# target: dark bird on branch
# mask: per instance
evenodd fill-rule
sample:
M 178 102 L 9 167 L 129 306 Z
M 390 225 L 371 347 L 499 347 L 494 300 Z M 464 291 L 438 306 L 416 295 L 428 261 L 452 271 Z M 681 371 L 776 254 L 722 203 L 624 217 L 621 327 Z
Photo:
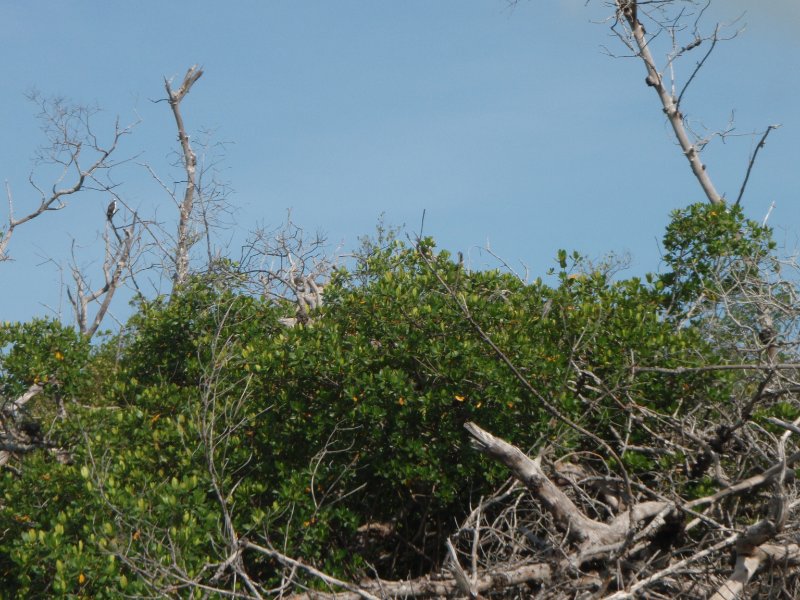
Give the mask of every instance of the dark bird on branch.
M 118 211 L 118 205 L 115 199 L 108 205 L 106 213 L 107 219 L 110 223 L 112 221 L 113 217 Z

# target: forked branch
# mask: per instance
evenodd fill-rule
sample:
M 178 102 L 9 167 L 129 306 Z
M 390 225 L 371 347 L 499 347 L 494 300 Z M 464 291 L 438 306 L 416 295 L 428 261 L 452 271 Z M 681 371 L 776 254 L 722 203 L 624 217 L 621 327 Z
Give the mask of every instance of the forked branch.
M 113 249 L 109 237 L 106 233 L 106 256 L 103 267 L 104 285 L 93 291 L 87 289 L 88 285 L 84 275 L 77 266 L 73 266 L 72 275 L 75 282 L 75 294 L 67 289 L 68 298 L 72 306 L 80 332 L 88 338 L 93 337 L 107 313 L 114 295 L 125 279 L 125 272 L 130 268 L 131 256 L 134 242 L 133 225 L 124 229 L 124 237 L 120 239 L 117 247 Z M 88 310 L 90 304 L 99 301 L 99 307 L 93 319 L 89 322 Z

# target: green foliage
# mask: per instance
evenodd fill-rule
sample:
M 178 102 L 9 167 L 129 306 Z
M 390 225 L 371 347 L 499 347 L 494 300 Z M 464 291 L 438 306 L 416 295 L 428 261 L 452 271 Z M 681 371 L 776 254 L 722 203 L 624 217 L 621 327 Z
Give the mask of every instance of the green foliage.
M 118 345 L 124 348 L 124 360 L 120 357 L 119 364 L 121 370 L 118 374 L 123 384 L 191 386 L 197 383 L 215 350 L 235 351 L 252 337 L 257 338 L 267 336 L 278 328 L 277 319 L 280 313 L 276 307 L 218 285 L 218 280 L 199 278 L 191 281 L 177 294 L 169 298 L 160 297 L 152 301 L 142 301 L 138 311 L 128 323 L 128 331 Z
M 674 212 L 663 241 L 665 253 L 664 260 L 668 269 L 658 280 L 657 286 L 664 290 L 666 300 L 679 309 L 705 295 L 710 295 L 710 301 L 715 300 L 714 295 L 745 279 L 747 274 L 755 273 L 763 260 L 770 258 L 775 247 L 770 228 L 746 218 L 741 207 L 736 205 L 722 207 L 705 203 L 698 203 Z
M 88 341 L 78 334 L 73 328 L 65 326 L 54 320 L 42 319 L 35 319 L 28 323 L 7 323 L 0 325 L 0 393 L 7 398 L 17 397 L 34 384 L 39 384 L 60 389 L 63 394 L 79 394 L 86 386 L 86 373 L 84 369 L 87 363 L 90 349 Z
M 183 572 L 204 582 L 215 570 L 202 567 L 224 558 L 223 505 L 239 535 L 270 540 L 330 573 L 352 578 L 369 563 L 385 574 L 426 573 L 442 552 L 443 536 L 476 498 L 491 491 L 508 474 L 467 448 L 463 422 L 471 420 L 524 448 L 559 442 L 556 451 L 603 451 L 592 442 L 567 433 L 488 346 L 464 316 L 462 305 L 538 392 L 567 416 L 610 441 L 629 424 L 625 403 L 634 403 L 657 415 L 700 406 L 709 411 L 729 396 L 735 374 L 696 373 L 673 379 L 645 372 L 632 379 L 631 366 L 686 367 L 716 361 L 715 349 L 696 325 L 676 326 L 663 310 L 695 301 L 720 274 L 731 274 L 772 250 L 769 231 L 745 220 L 736 207 L 727 212 L 694 206 L 676 214 L 665 239 L 667 274 L 614 281 L 604 270 L 593 269 L 578 255 L 559 251 L 551 285 L 537 279 L 530 285 L 499 271 L 467 271 L 427 238 L 411 248 L 387 230 L 379 240 L 364 243 L 354 268 L 335 272 L 325 291 L 325 305 L 308 325 L 286 328 L 278 324 L 288 307 L 238 291 L 233 277 L 196 277 L 171 297 L 142 302 L 124 331 L 92 350 L 75 332 L 50 321 L 3 327 L 2 382 L 5 397 L 23 392 L 34 381 L 56 382 L 78 400 L 67 420 L 55 422 L 51 437 L 72 449 L 72 464 L 62 465 L 44 452 L 25 457 L 18 471 L 4 470 L 0 528 L 0 571 L 7 595 L 19 597 L 113 597 L 144 592 L 144 584 L 123 559 L 150 565 L 176 563 Z M 620 457 L 627 470 L 640 474 L 676 466 L 682 461 L 627 451 Z M 278 576 L 274 562 L 248 554 L 248 572 L 266 582 Z M 389 537 L 366 543 L 358 528 L 377 522 L 391 524 Z M 676 472 L 673 480 L 700 492 L 708 482 L 690 482 Z M 633 447 L 650 433 L 636 428 L 626 441 Z

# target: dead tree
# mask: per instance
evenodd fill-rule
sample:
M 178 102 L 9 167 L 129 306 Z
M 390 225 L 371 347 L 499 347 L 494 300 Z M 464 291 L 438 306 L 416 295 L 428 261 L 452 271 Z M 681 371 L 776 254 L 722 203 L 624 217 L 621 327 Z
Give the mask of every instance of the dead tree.
M 671 0 L 651 2 L 642 2 L 635 0 L 614 0 L 615 16 L 612 30 L 631 52 L 642 61 L 646 72 L 645 83 L 656 92 L 661 108 L 671 127 L 679 146 L 708 201 L 714 204 L 724 204 L 724 197 L 716 189 L 700 155 L 713 136 L 701 136 L 693 133 L 684 115 L 683 100 L 688 89 L 720 41 L 737 36 L 737 31 L 725 37 L 718 24 L 710 34 L 701 34 L 698 22 L 708 3 L 689 1 L 680 4 Z M 683 84 L 679 88 L 675 75 L 675 66 L 678 60 L 692 53 L 704 52 Z M 747 170 L 735 204 L 740 202 L 758 152 L 764 145 L 769 134 L 778 125 L 770 125 L 762 133 L 755 151 L 751 156 Z M 669 37 L 671 48 L 664 64 L 661 68 L 651 50 L 656 38 Z M 686 30 L 690 31 L 690 38 L 683 40 L 678 37 Z M 718 132 L 713 135 L 725 136 L 727 132 Z M 692 5 L 697 9 L 696 14 L 691 14 Z M 645 30 L 645 21 L 650 31 Z M 687 26 L 693 17 L 694 22 Z
M 192 148 L 186 129 L 181 111 L 181 103 L 196 81 L 203 75 L 203 70 L 195 65 L 188 69 L 180 86 L 177 90 L 173 89 L 171 81 L 166 79 L 164 83 L 168 101 L 175 120 L 182 152 L 186 181 L 182 200 L 178 203 L 179 217 L 174 253 L 174 272 L 173 276 L 174 286 L 178 286 L 186 282 L 189 272 L 189 254 L 191 248 L 197 240 L 195 235 L 191 228 L 191 224 L 196 196 L 197 157 Z
M 0 262 L 8 259 L 8 247 L 16 228 L 45 214 L 66 208 L 68 199 L 83 191 L 94 191 L 111 192 L 115 186 L 108 178 L 102 176 L 119 164 L 113 157 L 123 137 L 131 132 L 135 124 L 122 127 L 118 119 L 106 144 L 102 143 L 93 130 L 92 117 L 99 111 L 90 107 L 69 104 L 61 99 L 47 99 L 33 93 L 29 98 L 40 107 L 39 115 L 47 142 L 39 149 L 36 161 L 38 165 L 53 166 L 57 169 L 56 180 L 49 191 L 36 182 L 33 173 L 29 177 L 29 182 L 38 195 L 38 206 L 19 217 L 15 216 L 15 201 L 10 186 L 6 182 L 6 193 L 8 205 L 8 214 L 6 223 L 0 231 Z
M 73 292 L 68 286 L 67 295 L 75 316 L 79 331 L 89 339 L 95 334 L 106 315 L 116 292 L 129 276 L 133 276 L 133 266 L 135 250 L 140 240 L 139 228 L 136 227 L 136 214 L 132 223 L 123 229 L 123 236 L 120 236 L 113 224 L 109 221 L 104 237 L 105 247 L 105 256 L 102 267 L 104 284 L 92 291 L 85 272 L 77 266 L 74 256 L 71 271 L 75 287 Z M 93 318 L 89 318 L 89 306 L 94 303 L 98 303 L 98 308 Z M 114 232 L 116 243 L 109 237 L 109 228 Z
M 245 252 L 240 262 L 241 266 L 237 273 L 246 277 L 250 291 L 279 302 L 289 302 L 294 307 L 293 314 L 282 319 L 283 324 L 290 327 L 310 322 L 314 311 L 322 307 L 325 283 L 335 263 L 327 253 L 325 236 L 318 232 L 312 236 L 294 223 L 289 214 L 285 223 L 276 230 L 270 231 L 260 228 L 253 232 L 245 247 Z
M 177 226 L 174 232 L 168 230 L 161 224 L 153 222 L 141 225 L 149 240 L 148 248 L 153 251 L 157 261 L 163 265 L 162 272 L 170 272 L 173 291 L 185 283 L 190 274 L 194 247 L 205 237 L 207 258 L 204 268 L 213 272 L 223 262 L 213 244 L 212 231 L 220 225 L 228 209 L 227 200 L 228 186 L 218 179 L 218 149 L 225 145 L 216 141 L 212 146 L 209 135 L 191 138 L 184 120 L 182 102 L 204 72 L 195 64 L 186 73 L 178 89 L 173 88 L 171 78 L 163 80 L 168 102 L 175 122 L 180 146 L 179 157 L 173 165 L 181 170 L 180 181 L 172 184 L 157 173 L 155 168 L 146 163 L 142 165 L 156 183 L 171 199 L 177 209 Z
M 587 514 L 544 473 L 540 458 L 533 461 L 517 448 L 469 422 L 466 427 L 473 439 L 476 448 L 510 469 L 514 477 L 525 485 L 542 511 L 548 513 L 559 533 L 550 537 L 551 544 L 558 544 L 559 552 L 550 554 L 549 564 L 564 580 L 562 584 L 573 588 L 578 580 L 596 597 L 619 600 L 637 597 L 648 592 L 673 597 L 711 597 L 717 600 L 737 598 L 748 581 L 761 569 L 770 565 L 788 567 L 800 565 L 800 546 L 781 537 L 786 525 L 790 502 L 785 489 L 787 467 L 800 460 L 800 451 L 788 456 L 782 451 L 790 434 L 783 434 L 778 446 L 779 461 L 757 474 L 735 482 L 711 496 L 688 501 L 667 499 L 647 500 L 647 496 L 659 497 L 655 491 L 642 486 L 642 499 L 609 520 L 601 521 Z M 768 511 L 763 519 L 737 533 L 709 515 L 712 507 L 731 497 L 747 495 L 762 487 L 774 487 L 776 491 Z M 696 578 L 694 569 L 699 565 L 708 566 L 709 558 L 723 556 L 732 548 L 738 557 L 733 570 L 727 577 L 710 571 L 707 578 Z M 701 543 L 682 554 L 664 554 L 665 539 L 675 542 L 688 535 L 690 530 L 701 526 L 707 529 Z M 539 596 L 561 598 L 571 596 L 558 592 Z M 593 494 L 590 489 L 584 489 L 586 497 Z M 551 580 L 550 585 L 560 586 Z

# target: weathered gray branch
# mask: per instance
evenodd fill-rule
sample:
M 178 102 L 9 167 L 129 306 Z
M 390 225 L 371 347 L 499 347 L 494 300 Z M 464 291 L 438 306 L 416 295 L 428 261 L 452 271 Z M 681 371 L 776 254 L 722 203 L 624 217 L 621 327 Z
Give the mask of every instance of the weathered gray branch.
M 189 251 L 193 241 L 190 228 L 196 189 L 196 176 L 197 158 L 191 146 L 189 137 L 186 131 L 180 108 L 181 102 L 194 84 L 202 75 L 204 71 L 195 65 L 188 69 L 181 85 L 177 90 L 173 90 L 170 81 L 165 79 L 165 88 L 168 96 L 168 100 L 175 119 L 182 151 L 184 168 L 186 173 L 186 185 L 183 199 L 179 206 L 179 221 L 174 260 L 175 272 L 173 278 L 176 286 L 184 283 L 188 277 L 189 267 Z
M 565 493 L 558 488 L 541 470 L 540 459 L 532 460 L 516 447 L 482 429 L 474 423 L 468 422 L 464 426 L 472 437 L 474 446 L 480 451 L 509 468 L 514 476 L 529 489 L 572 540 L 581 543 L 592 545 L 604 545 L 618 540 L 618 536 L 612 536 L 610 527 L 585 516 Z
M 643 502 L 620 514 L 609 524 L 594 520 L 586 516 L 562 490 L 550 480 L 542 470 L 539 458 L 532 460 L 516 447 L 501 439 L 494 436 L 473 423 L 467 422 L 464 426 L 472 437 L 474 446 L 482 452 L 510 469 L 514 477 L 527 487 L 569 539 L 581 545 L 582 557 L 592 556 L 616 550 L 627 539 L 632 528 L 639 522 L 653 517 L 665 511 L 669 512 L 675 508 L 668 502 Z
M 129 264 L 134 238 L 131 227 L 125 230 L 125 235 L 115 253 L 111 251 L 109 240 L 107 238 L 106 259 L 103 266 L 104 278 L 104 285 L 92 292 L 87 292 L 84 276 L 77 267 L 73 267 L 72 274 L 76 285 L 74 296 L 68 288 L 68 298 L 73 307 L 79 329 L 84 336 L 90 338 L 96 333 L 108 310 L 113 297 L 123 280 L 123 275 Z M 88 304 L 101 299 L 100 305 L 90 325 L 88 321 Z
M 100 146 L 89 128 L 91 112 L 83 107 L 74 107 L 64 112 L 66 117 L 57 118 L 48 113 L 45 107 L 48 101 L 42 101 L 42 111 L 46 120 L 46 131 L 51 130 L 58 137 L 59 155 L 65 152 L 66 158 L 54 158 L 54 162 L 64 164 L 66 170 L 59 181 L 67 175 L 67 165 L 73 170 L 75 178 L 72 184 L 58 190 L 55 184 L 47 194 L 35 184 L 31 174 L 29 182 L 40 193 L 39 206 L 19 218 L 14 217 L 14 199 L 9 183 L 5 183 L 8 208 L 8 221 L 0 231 L 0 262 L 8 259 L 7 249 L 16 228 L 40 216 L 46 212 L 61 210 L 67 206 L 65 199 L 87 188 L 87 181 L 96 183 L 99 172 L 113 167 L 114 163 L 110 161 L 111 155 L 116 151 L 123 136 L 131 132 L 134 125 L 121 127 L 118 119 L 115 125 L 115 131 L 108 146 Z M 71 130 L 67 118 L 79 121 L 88 141 L 83 140 L 79 134 Z M 96 153 L 96 157 L 89 166 L 82 165 L 81 151 L 88 149 Z M 102 188 L 109 189 L 113 186 L 102 184 Z
M 447 577 L 438 578 L 427 576 L 421 578 L 404 581 L 387 581 L 383 580 L 363 582 L 360 586 L 361 591 L 351 591 L 328 593 L 308 591 L 290 596 L 287 600 L 359 600 L 364 597 L 362 593 L 377 594 L 380 598 L 389 599 L 437 597 L 461 597 L 461 591 L 455 578 Z M 482 572 L 471 586 L 478 593 L 503 589 L 528 583 L 548 584 L 552 577 L 552 570 L 549 565 L 540 563 L 501 568 Z
M 638 49 L 639 56 L 644 63 L 647 73 L 646 81 L 656 92 L 680 146 L 690 165 L 691 169 L 701 186 L 709 202 L 716 204 L 723 204 L 723 199 L 717 192 L 700 158 L 699 149 L 690 140 L 683 121 L 683 116 L 679 108 L 678 99 L 667 90 L 662 75 L 658 70 L 648 44 L 644 28 L 638 17 L 638 2 L 634 0 L 616 0 L 618 14 L 624 18 L 630 28 L 632 36 Z

